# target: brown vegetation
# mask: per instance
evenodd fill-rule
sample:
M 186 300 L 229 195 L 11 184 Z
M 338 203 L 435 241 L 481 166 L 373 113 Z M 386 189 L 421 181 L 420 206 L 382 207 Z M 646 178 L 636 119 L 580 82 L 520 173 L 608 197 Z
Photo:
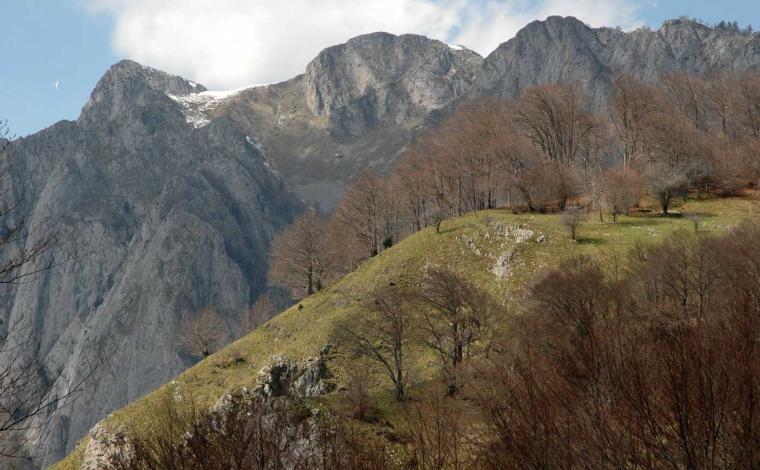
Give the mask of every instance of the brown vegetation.
M 405 399 L 405 389 L 407 382 L 407 367 L 405 360 L 413 322 L 412 313 L 408 305 L 410 295 L 402 289 L 394 286 L 377 289 L 365 300 L 360 302 L 361 312 L 351 319 L 338 325 L 336 331 L 336 339 L 339 343 L 347 345 L 354 354 L 378 363 L 391 381 L 394 387 L 396 400 Z
M 577 259 L 566 263 L 557 271 L 549 274 L 531 290 L 535 305 L 522 321 L 519 344 L 503 348 L 505 353 L 493 361 L 493 374 L 485 384 L 481 404 L 491 433 L 483 448 L 484 458 L 490 468 L 562 468 L 580 466 L 598 468 L 751 468 L 760 458 L 759 414 L 754 406 L 758 399 L 760 362 L 756 341 L 760 308 L 756 280 L 760 255 L 754 242 L 760 231 L 755 227 L 743 227 L 722 240 L 681 233 L 663 245 L 635 251 L 631 269 L 623 279 L 615 280 L 589 259 Z
M 295 296 L 308 296 L 322 289 L 334 270 L 334 263 L 328 242 L 327 228 L 325 218 L 312 210 L 298 217 L 293 224 L 277 235 L 272 242 L 270 254 L 271 264 L 269 274 L 270 282 L 279 285 L 289 288 Z
M 205 309 L 200 312 L 184 319 L 179 326 L 179 345 L 187 354 L 204 359 L 216 351 L 224 345 L 229 335 L 229 331 L 227 325 L 221 316 L 215 311 L 211 309 Z
M 452 395 L 462 388 L 467 365 L 471 359 L 478 357 L 488 350 L 500 313 L 500 306 L 486 292 L 449 270 L 437 268 L 433 268 L 423 277 L 420 287 L 415 291 L 413 301 L 417 306 L 419 314 L 419 322 L 418 327 L 423 344 L 436 353 L 440 359 L 442 372 L 447 382 L 447 394 Z

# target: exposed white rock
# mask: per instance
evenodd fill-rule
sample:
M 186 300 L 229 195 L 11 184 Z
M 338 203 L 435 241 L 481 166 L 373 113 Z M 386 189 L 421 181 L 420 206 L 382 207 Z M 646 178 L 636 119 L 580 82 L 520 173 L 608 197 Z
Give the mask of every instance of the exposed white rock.
M 252 88 L 265 87 L 269 85 L 252 85 L 233 90 L 221 91 L 205 91 L 183 95 L 176 95 L 168 93 L 166 94 L 181 106 L 187 122 L 196 128 L 205 127 L 210 121 L 208 113 L 212 111 L 222 102 L 243 92 Z
M 300 361 L 293 361 L 283 356 L 274 356 L 271 363 L 259 372 L 255 391 L 267 397 L 291 396 L 301 398 L 322 396 L 333 390 L 334 386 L 329 380 L 331 375 L 327 367 L 327 357 L 330 351 L 330 347 L 324 346 L 319 356 Z
M 494 265 L 491 270 L 493 274 L 500 278 L 506 278 L 511 273 L 512 267 L 513 250 L 508 250 L 501 255 L 497 258 Z
M 522 243 L 530 239 L 535 235 L 534 231 L 517 224 L 507 225 L 506 226 L 500 222 L 496 222 L 491 224 L 492 227 L 496 233 L 504 237 L 507 241 L 511 241 L 517 243 Z
M 116 468 L 113 463 L 116 457 L 124 454 L 129 455 L 130 450 L 125 433 L 117 431 L 111 431 L 101 424 L 96 424 L 90 432 L 90 439 L 85 448 L 82 461 L 80 466 L 80 470 L 110 470 Z

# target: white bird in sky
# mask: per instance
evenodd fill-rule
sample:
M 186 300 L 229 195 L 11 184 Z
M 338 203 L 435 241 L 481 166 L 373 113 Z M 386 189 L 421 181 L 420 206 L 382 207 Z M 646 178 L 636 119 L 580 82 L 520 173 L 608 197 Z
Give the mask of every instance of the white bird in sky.
M 57 90 L 59 87 L 59 82 L 60 84 L 59 80 L 57 80 L 52 84 L 55 89 Z

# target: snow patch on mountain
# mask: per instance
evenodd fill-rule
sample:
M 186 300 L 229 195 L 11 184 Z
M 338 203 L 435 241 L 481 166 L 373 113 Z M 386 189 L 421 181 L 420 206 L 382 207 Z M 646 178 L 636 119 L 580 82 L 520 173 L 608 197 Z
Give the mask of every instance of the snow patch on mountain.
M 244 91 L 255 88 L 266 87 L 266 84 L 256 84 L 232 90 L 220 91 L 206 91 L 184 95 L 180 95 L 166 94 L 173 100 L 178 103 L 181 107 L 186 120 L 190 124 L 195 128 L 200 128 L 206 126 L 211 120 L 208 113 L 212 111 L 222 102 L 239 94 Z

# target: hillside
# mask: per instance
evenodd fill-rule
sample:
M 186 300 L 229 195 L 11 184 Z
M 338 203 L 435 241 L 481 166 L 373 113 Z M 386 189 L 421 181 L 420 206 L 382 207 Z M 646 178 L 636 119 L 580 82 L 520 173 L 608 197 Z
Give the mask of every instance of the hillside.
M 637 243 L 655 243 L 677 230 L 694 230 L 691 214 L 700 216 L 699 231 L 720 235 L 745 220 L 755 220 L 760 214 L 760 203 L 755 193 L 743 198 L 719 199 L 690 199 L 678 209 L 681 217 L 661 217 L 644 212 L 621 218 L 615 223 L 589 219 L 581 226 L 577 243 L 570 240 L 557 215 L 516 214 L 503 210 L 488 210 L 445 221 L 439 235 L 431 227 L 412 236 L 367 262 L 324 291 L 314 295 L 285 311 L 263 326 L 178 376 L 172 384 L 181 383 L 191 387 L 201 406 L 211 406 L 224 392 L 254 385 L 259 371 L 279 355 L 295 360 L 318 356 L 321 348 L 328 343 L 331 330 L 337 322 L 355 312 L 351 299 L 361 298 L 374 287 L 418 277 L 427 267 L 444 265 L 511 303 L 511 313 L 519 313 L 521 289 L 529 285 L 542 270 L 556 266 L 562 259 L 583 254 L 606 260 L 612 270 L 617 254 L 623 254 Z M 110 415 L 104 422 L 106 429 L 118 429 L 126 424 L 139 429 L 141 421 L 150 419 L 151 404 L 160 398 L 165 387 Z M 346 380 L 346 372 L 360 365 L 338 351 L 327 363 L 339 385 Z M 90 437 L 83 440 L 69 457 L 54 467 L 58 469 L 78 469 Z M 413 358 L 423 380 L 429 379 L 436 373 L 429 356 L 419 350 Z M 384 393 L 389 385 L 378 374 L 370 381 L 375 393 Z

